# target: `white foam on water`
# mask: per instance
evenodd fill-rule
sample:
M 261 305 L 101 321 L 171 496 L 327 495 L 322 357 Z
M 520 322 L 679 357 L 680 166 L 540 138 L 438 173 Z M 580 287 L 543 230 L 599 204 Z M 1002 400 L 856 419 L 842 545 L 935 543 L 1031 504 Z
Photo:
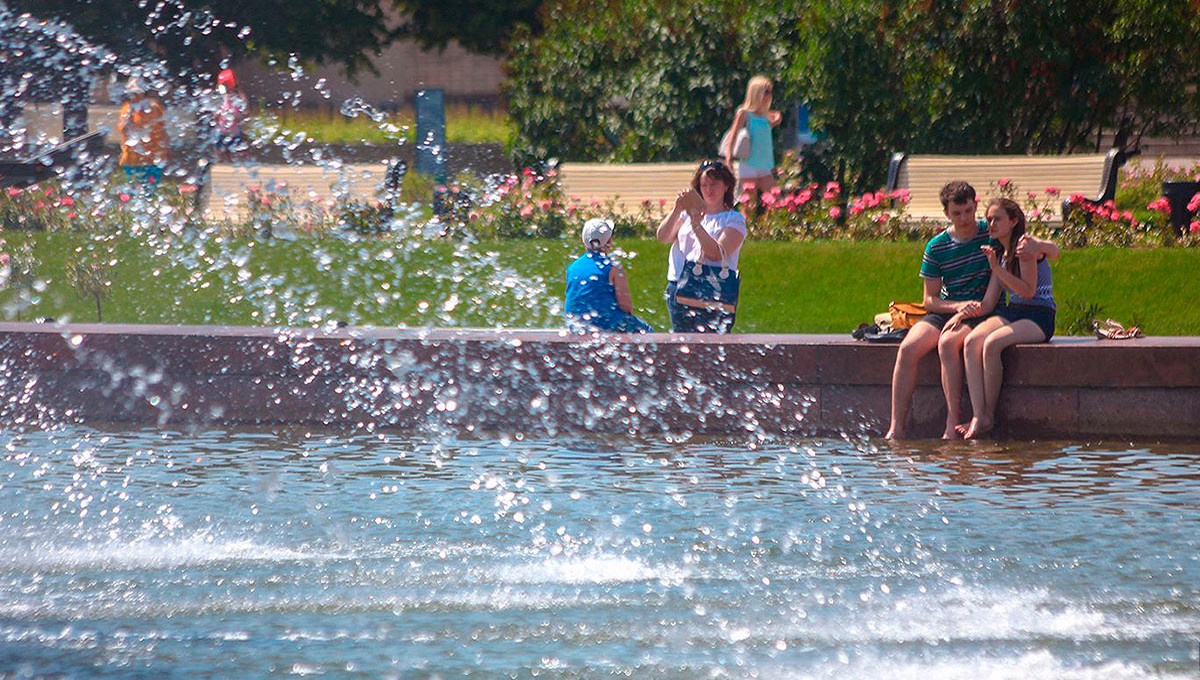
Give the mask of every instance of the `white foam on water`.
M 23 546 L 7 546 L 0 551 L 0 569 L 27 571 L 55 571 L 88 569 L 113 570 L 166 569 L 231 562 L 260 563 L 330 559 L 345 557 L 325 550 L 276 546 L 249 539 L 214 538 L 207 533 L 175 540 L 156 538 L 141 540 L 65 545 L 46 544 Z
M 959 680 L 965 678 L 977 680 L 1142 680 L 1149 677 L 1162 678 L 1189 678 L 1187 674 L 1166 675 L 1145 666 L 1118 661 L 1089 665 L 1081 665 L 1064 660 L 1045 650 L 1038 650 L 1014 656 L 998 656 L 994 655 L 947 659 L 907 659 L 871 654 L 842 654 L 837 662 L 815 671 L 808 664 L 803 668 L 788 668 L 784 667 L 760 668 L 764 677 L 793 678 L 887 678 L 891 680 Z
M 596 555 L 587 557 L 571 556 L 551 556 L 534 563 L 504 565 L 493 569 L 490 576 L 501 583 L 536 585 L 577 585 L 630 583 L 651 581 L 678 582 L 686 576 L 683 570 L 670 566 L 653 567 L 639 560 L 621 556 Z
M 1127 601 L 1095 602 L 1069 601 L 1044 589 L 1019 590 L 978 586 L 961 586 L 938 592 L 897 596 L 874 591 L 865 601 L 849 593 L 835 601 L 818 601 L 800 594 L 792 598 L 782 596 L 775 606 L 741 608 L 733 614 L 722 612 L 716 625 L 689 629 L 689 645 L 718 648 L 732 642 L 755 646 L 776 645 L 863 648 L 881 644 L 953 649 L 982 644 L 1053 645 L 1063 641 L 1102 645 L 1112 641 L 1132 643 L 1190 634 L 1200 627 L 1200 618 L 1191 612 L 1176 614 L 1152 610 Z

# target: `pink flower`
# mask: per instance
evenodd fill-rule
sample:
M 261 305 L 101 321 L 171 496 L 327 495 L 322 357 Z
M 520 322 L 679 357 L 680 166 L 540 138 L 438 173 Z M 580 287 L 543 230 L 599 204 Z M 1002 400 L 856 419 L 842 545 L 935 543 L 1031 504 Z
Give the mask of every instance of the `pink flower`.
M 829 216 L 835 220 L 840 218 L 842 214 L 842 210 L 839 206 L 834 206 L 829 209 Z
M 813 195 L 812 190 L 808 189 L 803 189 L 796 197 L 796 206 L 802 206 L 807 203 L 812 199 Z
M 75 202 L 73 198 L 69 196 L 64 196 L 60 199 L 59 203 L 61 206 L 65 206 L 69 207 L 75 205 Z
M 530 218 L 534 213 L 534 207 L 531 205 L 525 205 L 520 209 L 519 213 L 522 218 Z
M 1200 191 L 1191 198 L 1187 206 L 1188 212 L 1195 212 L 1200 209 Z
M 1026 193 L 1029 200 L 1036 200 L 1038 196 L 1036 192 L 1031 191 Z
M 1170 212 L 1170 203 L 1166 197 L 1159 197 L 1147 205 L 1147 209 L 1161 212 L 1165 214 Z
M 198 192 L 198 187 L 193 184 L 182 184 L 179 188 L 180 194 L 190 194 Z
M 1045 188 L 1045 193 L 1050 196 L 1057 196 L 1060 194 L 1060 190 L 1057 187 L 1051 186 Z
M 11 187 L 7 189 L 7 194 L 10 198 L 14 198 L 21 195 L 23 193 L 23 189 L 19 188 L 13 188 Z
M 744 191 L 738 198 L 739 203 L 748 203 L 751 201 L 752 195 L 749 191 Z
M 0 266 L 5 266 L 9 264 L 10 260 L 10 255 L 7 253 L 0 253 Z
M 1200 221 L 1191 221 L 1189 228 L 1189 233 L 1194 234 L 1200 234 Z
M 1012 181 L 1006 178 L 998 179 L 997 185 L 1002 189 L 1009 187 Z

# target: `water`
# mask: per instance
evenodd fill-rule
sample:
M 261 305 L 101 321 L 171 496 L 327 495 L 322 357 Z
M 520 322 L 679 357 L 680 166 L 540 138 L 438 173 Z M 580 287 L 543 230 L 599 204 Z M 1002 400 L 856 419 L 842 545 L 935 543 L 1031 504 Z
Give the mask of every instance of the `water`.
M 0 487 L 0 677 L 260 677 L 268 675 L 395 677 L 685 677 L 1094 678 L 1195 677 L 1200 626 L 1200 476 L 1195 445 L 986 444 L 887 449 L 839 440 L 738 440 L 464 439 L 253 431 L 173 433 L 72 428 L 4 434 Z

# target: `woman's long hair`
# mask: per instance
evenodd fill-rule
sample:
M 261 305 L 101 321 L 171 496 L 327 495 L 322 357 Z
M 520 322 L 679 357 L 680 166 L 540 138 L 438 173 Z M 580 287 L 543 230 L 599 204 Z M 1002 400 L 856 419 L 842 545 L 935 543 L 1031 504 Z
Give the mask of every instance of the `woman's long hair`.
M 1027 226 L 1025 214 L 1018 203 L 1008 198 L 994 198 L 988 203 L 988 208 L 997 207 L 1003 210 L 1014 223 L 1010 235 L 1008 244 L 1000 243 L 999 256 L 1004 257 L 1010 244 L 1015 252 L 1015 246 L 1019 240 L 1026 232 Z M 1020 266 L 1014 252 L 1007 258 L 1006 267 L 1014 276 L 1020 276 Z
M 692 179 L 691 186 L 698 194 L 703 195 L 700 189 L 700 182 L 702 177 L 707 175 L 711 178 L 725 183 L 726 189 L 723 198 L 724 207 L 728 210 L 734 207 L 734 191 L 737 183 L 732 171 L 720 160 L 706 160 L 700 164 Z
M 744 101 L 739 109 L 761 115 L 765 115 L 768 109 L 767 102 L 768 95 L 773 89 L 771 80 L 764 75 L 755 75 L 749 80 Z

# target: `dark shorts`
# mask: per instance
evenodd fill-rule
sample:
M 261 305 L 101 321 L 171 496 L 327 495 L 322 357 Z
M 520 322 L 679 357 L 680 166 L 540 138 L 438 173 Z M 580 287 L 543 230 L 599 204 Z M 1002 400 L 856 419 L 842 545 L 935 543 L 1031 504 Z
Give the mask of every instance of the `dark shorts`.
M 1021 320 L 1031 320 L 1044 332 L 1046 342 L 1053 337 L 1055 328 L 1056 310 L 1050 307 L 1037 305 L 1006 305 L 998 307 L 994 313 L 1010 323 Z
M 951 314 L 928 313 L 920 319 L 917 323 L 929 323 L 939 330 L 943 329 L 946 324 L 953 315 Z M 965 319 L 964 322 L 967 326 L 973 328 L 991 316 L 992 315 L 984 315 Z

